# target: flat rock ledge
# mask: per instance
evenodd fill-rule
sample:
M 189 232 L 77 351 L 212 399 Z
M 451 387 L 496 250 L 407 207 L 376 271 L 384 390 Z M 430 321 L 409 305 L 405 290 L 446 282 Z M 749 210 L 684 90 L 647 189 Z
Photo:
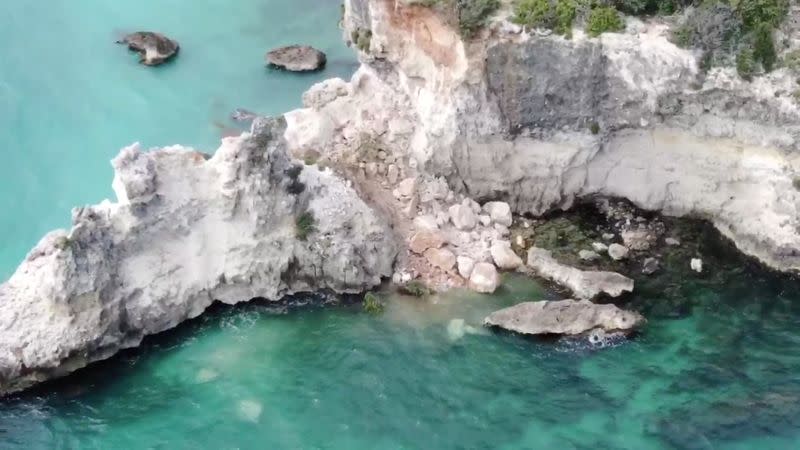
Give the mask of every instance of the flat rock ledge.
M 618 297 L 625 293 L 632 292 L 634 288 L 634 280 L 614 272 L 600 271 L 585 271 L 558 263 L 552 256 L 551 252 L 540 248 L 533 247 L 528 250 L 527 266 L 539 275 L 571 290 L 575 296 L 581 299 L 591 300 L 603 294 L 613 297 Z
M 157 66 L 173 58 L 179 51 L 179 44 L 173 40 L 160 33 L 144 31 L 132 33 L 127 35 L 116 43 L 126 44 L 130 50 L 137 51 L 140 55 L 140 63 L 149 66 Z
M 497 327 L 510 331 L 526 335 L 566 335 L 570 336 L 581 335 L 598 331 L 605 333 L 621 333 L 625 334 L 633 331 L 645 323 L 645 318 L 636 312 L 627 311 L 610 304 L 598 305 L 586 300 L 579 301 L 571 299 L 551 301 L 526 302 L 494 312 L 484 319 L 484 326 Z
M 327 62 L 326 54 L 321 51 L 309 46 L 292 45 L 274 49 L 267 53 L 266 58 L 267 62 L 272 66 L 289 71 L 296 72 L 301 72 L 316 71 L 324 68 Z
M 303 165 L 288 158 L 283 137 L 285 126 L 283 119 L 256 118 L 249 133 L 223 140 L 213 157 L 178 146 L 143 152 L 137 144 L 122 150 L 113 162 L 115 177 L 113 185 L 118 200 L 73 210 L 72 229 L 50 232 L 40 241 L 0 291 L 0 395 L 18 391 L 45 380 L 62 376 L 96 361 L 110 357 L 121 349 L 138 346 L 144 336 L 164 331 L 197 316 L 215 301 L 231 304 L 257 298 L 276 301 L 295 293 L 324 290 L 341 293 L 361 293 L 390 276 L 399 245 L 387 223 L 362 201 L 348 183 L 330 171 Z

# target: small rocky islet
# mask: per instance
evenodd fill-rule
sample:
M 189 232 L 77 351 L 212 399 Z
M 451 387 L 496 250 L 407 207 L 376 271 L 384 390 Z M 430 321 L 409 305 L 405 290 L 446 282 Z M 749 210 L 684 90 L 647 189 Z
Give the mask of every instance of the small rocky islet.
M 488 294 L 501 287 L 503 271 L 518 271 L 552 281 L 578 300 L 527 302 L 490 314 L 485 323 L 525 334 L 589 335 L 623 332 L 639 327 L 645 319 L 637 312 L 590 301 L 614 299 L 623 306 L 637 276 L 668 276 L 673 266 L 667 262 L 689 242 L 672 237 L 663 217 L 639 209 L 706 218 L 745 253 L 778 270 L 795 271 L 800 260 L 795 170 L 785 153 L 796 148 L 798 108 L 782 95 L 794 75 L 788 67 L 775 72 L 757 92 L 728 66 L 710 74 L 699 74 L 696 53 L 676 46 L 658 24 L 636 22 L 628 33 L 621 23 L 600 31 L 589 26 L 587 35 L 573 41 L 528 32 L 535 24 L 521 24 L 502 9 L 494 20 L 455 28 L 440 15 L 442 6 L 403 4 L 390 9 L 384 1 L 347 1 L 343 23 L 351 33 L 364 63 L 350 82 L 334 79 L 313 86 L 303 97 L 304 107 L 271 122 L 239 109 L 233 118 L 253 123 L 250 133 L 226 140 L 213 158 L 168 147 L 146 155 L 135 147 L 126 148 L 115 161 L 117 203 L 76 209 L 71 230 L 47 234 L 0 291 L 6 310 L 0 317 L 0 391 L 12 392 L 80 368 L 198 315 L 214 301 L 233 303 L 259 298 L 275 301 L 293 293 L 328 289 L 341 294 L 365 292 L 389 277 L 397 284 L 416 282 L 437 290 L 465 287 Z M 232 267 L 211 266 L 201 273 L 186 273 L 180 249 L 211 229 L 237 232 Z M 156 32 L 136 32 L 119 41 L 140 54 L 143 65 L 160 65 L 178 54 L 178 43 Z M 325 54 L 308 46 L 287 46 L 268 52 L 267 63 L 289 71 L 315 71 L 325 66 Z M 588 231 L 561 217 L 540 218 L 589 199 L 605 222 Z M 681 254 L 682 264 L 699 276 L 714 270 L 704 265 L 701 254 Z M 173 253 L 156 268 L 145 244 L 157 241 Z M 233 250 L 209 245 L 199 253 L 215 261 Z M 168 217 L 185 216 L 191 206 L 193 222 L 170 228 Z M 464 46 L 482 31 L 494 46 Z M 749 214 L 755 201 L 768 207 L 764 220 Z M 764 130 L 776 131 L 765 119 L 782 124 L 784 130 L 763 141 Z M 764 153 L 777 161 L 747 170 Z M 628 66 L 648 75 L 642 79 L 626 77 Z M 419 38 L 412 30 L 421 22 L 431 34 Z M 372 26 L 372 17 L 386 20 L 385 29 Z M 577 89 L 583 96 L 575 103 L 568 99 Z M 750 111 L 746 105 L 756 101 L 762 110 Z M 608 38 L 596 37 L 606 31 L 618 33 Z M 180 178 L 194 182 L 188 191 Z M 125 316 L 114 309 L 127 304 Z M 36 343 L 20 332 L 36 335 Z M 531 81 L 530 72 L 544 75 Z

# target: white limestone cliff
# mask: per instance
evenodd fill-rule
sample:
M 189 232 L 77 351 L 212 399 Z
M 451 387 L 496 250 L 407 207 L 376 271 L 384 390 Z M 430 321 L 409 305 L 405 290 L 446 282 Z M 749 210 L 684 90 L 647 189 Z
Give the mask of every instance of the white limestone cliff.
M 397 247 L 389 225 L 358 197 L 345 181 L 335 174 L 289 160 L 282 137 L 285 126 L 282 120 L 256 119 L 251 133 L 227 139 L 212 157 L 179 146 L 144 152 L 137 145 L 124 149 L 113 162 L 115 173 L 114 187 L 118 200 L 74 210 L 72 230 L 52 232 L 42 239 L 0 291 L 0 395 L 68 373 L 125 348 L 137 346 L 144 336 L 164 331 L 202 313 L 214 300 L 231 304 L 258 298 L 273 301 L 294 293 L 327 289 L 341 293 L 363 292 L 391 274 Z M 297 218 L 304 214 L 314 218 L 315 228 L 305 240 L 297 239 Z
M 550 210 L 570 207 L 577 199 L 596 195 L 628 198 L 638 206 L 676 216 L 690 216 L 708 219 L 744 252 L 779 270 L 800 272 L 800 195 L 793 181 L 800 175 L 800 110 L 792 96 L 794 77 L 784 68 L 750 82 L 739 79 L 732 68 L 716 68 L 705 74 L 698 67 L 699 54 L 672 45 L 667 24 L 629 19 L 627 31 L 590 38 L 577 29 L 572 40 L 526 32 L 509 22 L 506 6 L 476 38 L 465 42 L 448 19 L 427 6 L 396 0 L 346 0 L 345 32 L 370 30 L 370 48 L 361 54 L 363 65 L 349 83 L 336 82 L 336 95 L 318 95 L 305 108 L 288 113 L 287 139 L 292 151 L 300 156 L 311 149 L 333 159 L 349 157 L 367 135 L 379 142 L 418 177 L 444 176 L 454 190 L 478 201 L 506 200 L 517 213 L 542 214 Z M 331 91 L 322 84 L 313 90 Z

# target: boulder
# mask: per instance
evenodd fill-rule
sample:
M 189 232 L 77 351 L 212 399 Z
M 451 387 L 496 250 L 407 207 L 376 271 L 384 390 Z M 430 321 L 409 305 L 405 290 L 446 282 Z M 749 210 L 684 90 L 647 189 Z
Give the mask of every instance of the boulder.
M 608 251 L 609 256 L 614 260 L 617 261 L 627 258 L 629 253 L 629 249 L 622 245 L 614 243 L 609 246 Z
M 552 256 L 551 252 L 540 248 L 532 247 L 528 252 L 528 258 L 527 265 L 540 276 L 551 280 L 571 290 L 575 296 L 581 299 L 592 299 L 602 294 L 617 297 L 627 292 L 632 292 L 634 288 L 634 280 L 614 272 L 596 271 L 584 271 L 558 263 Z
M 597 252 L 588 250 L 583 250 L 579 251 L 579 257 L 581 260 L 588 261 L 594 261 L 600 258 L 600 256 Z
M 470 276 L 469 283 L 469 288 L 480 293 L 491 294 L 496 290 L 500 282 L 500 277 L 494 265 L 489 263 L 481 262 L 475 265 Z
M 445 242 L 443 237 L 439 232 L 430 230 L 423 230 L 414 234 L 409 241 L 409 247 L 411 251 L 417 254 L 422 254 L 427 250 L 433 248 L 437 249 L 443 246 Z
M 600 242 L 594 242 L 593 244 L 592 242 L 592 247 L 595 252 L 602 253 L 607 253 L 609 247 L 605 244 Z
M 579 301 L 568 299 L 567 300 L 553 301 L 526 302 L 494 312 L 484 319 L 484 326 L 497 327 L 510 331 L 527 335 L 580 335 L 597 330 L 601 330 L 607 333 L 630 333 L 645 323 L 644 317 L 635 312 L 627 311 L 610 304 L 598 305 L 586 300 Z
M 327 61 L 326 55 L 322 52 L 310 46 L 292 45 L 274 49 L 267 53 L 266 58 L 267 62 L 272 66 L 289 71 L 296 72 L 300 72 L 315 71 L 324 68 Z
M 483 206 L 483 210 L 489 215 L 494 222 L 502 225 L 508 227 L 512 226 L 513 218 L 509 204 L 504 202 L 488 202 Z
M 456 228 L 463 231 L 469 231 L 475 228 L 477 224 L 477 216 L 471 207 L 461 204 L 457 204 L 450 207 L 448 211 L 449 211 L 450 218 Z
M 127 45 L 129 49 L 140 53 L 140 63 L 149 66 L 157 66 L 173 58 L 179 51 L 179 44 L 175 41 L 159 33 L 146 31 L 141 31 L 126 35 L 116 43 Z
M 448 249 L 430 248 L 424 252 L 424 255 L 428 261 L 432 266 L 437 267 L 445 271 L 451 270 L 456 265 L 456 256 Z
M 692 258 L 690 264 L 690 268 L 694 271 L 698 273 L 702 273 L 703 269 L 703 262 L 701 259 L 697 258 Z
M 457 256 L 457 268 L 460 275 L 464 278 L 468 280 L 469 279 L 475 265 L 475 261 L 471 258 L 466 256 Z
M 667 244 L 669 246 L 679 246 L 682 244 L 681 243 L 678 239 L 670 237 L 669 237 L 665 239 L 665 244 Z
M 513 270 L 523 265 L 522 259 L 512 250 L 510 242 L 506 241 L 495 241 L 490 248 L 490 252 L 495 263 L 500 269 Z

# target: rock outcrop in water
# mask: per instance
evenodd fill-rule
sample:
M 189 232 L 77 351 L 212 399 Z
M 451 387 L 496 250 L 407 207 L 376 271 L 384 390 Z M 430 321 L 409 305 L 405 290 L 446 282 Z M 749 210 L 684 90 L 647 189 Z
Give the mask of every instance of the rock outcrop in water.
M 579 335 L 599 330 L 605 333 L 627 333 L 636 329 L 645 322 L 644 318 L 637 313 L 623 310 L 613 305 L 598 305 L 585 300 L 579 301 L 568 299 L 569 300 L 551 301 L 527 302 L 494 312 L 484 319 L 484 325 L 492 327 L 496 327 L 522 334 L 531 335 L 546 335 L 550 334 L 565 335 Z
M 271 65 L 278 68 L 293 72 L 303 72 L 316 71 L 322 69 L 326 65 L 327 59 L 326 55 L 321 51 L 309 46 L 292 45 L 271 50 L 266 56 L 267 62 Z
M 200 314 L 216 300 L 231 304 L 256 298 L 277 300 L 292 293 L 327 289 L 343 293 L 358 293 L 379 283 L 382 277 L 390 276 L 397 248 L 392 230 L 343 180 L 331 172 L 303 166 L 287 157 L 283 137 L 284 121 L 258 118 L 249 134 L 225 140 L 213 157 L 175 146 L 144 153 L 137 145 L 124 149 L 113 162 L 116 174 L 113 184 L 118 203 L 107 202 L 74 210 L 72 230 L 51 232 L 40 241 L 7 283 L 0 286 L 0 393 L 12 392 L 70 372 L 129 347 L 137 346 L 144 336 L 164 331 Z M 302 231 L 298 229 L 299 217 L 311 218 Z
M 613 297 L 618 297 L 623 294 L 632 292 L 634 288 L 634 281 L 618 273 L 603 271 L 584 271 L 558 263 L 549 251 L 533 247 L 528 252 L 527 264 L 537 275 L 551 280 L 571 290 L 577 298 L 591 300 L 603 294 Z
M 179 50 L 179 44 L 175 41 L 159 33 L 151 32 L 136 32 L 127 35 L 117 43 L 128 45 L 129 49 L 137 52 L 141 55 L 140 62 L 145 65 L 154 66 L 162 64 L 175 56 Z
M 379 0 L 347 0 L 344 21 L 347 36 L 369 30 L 370 40 L 360 53 L 364 63 L 345 92 L 326 103 L 287 114 L 289 147 L 300 155 L 311 148 L 331 159 L 345 160 L 358 151 L 361 135 L 379 139 L 385 152 L 406 160 L 422 175 L 444 177 L 455 191 L 476 200 L 505 200 L 516 213 L 539 215 L 555 209 L 571 207 L 578 198 L 597 196 L 628 198 L 639 207 L 671 215 L 705 217 L 744 252 L 782 271 L 800 271 L 800 194 L 792 183 L 800 174 L 800 110 L 791 94 L 796 88 L 795 77 L 785 68 L 747 82 L 738 77 L 733 68 L 717 67 L 705 72 L 699 68 L 699 54 L 670 43 L 670 28 L 662 22 L 628 19 L 627 31 L 593 38 L 576 29 L 571 40 L 525 32 L 509 21 L 510 10 L 503 6 L 474 39 L 464 40 L 455 26 L 433 8 L 411 2 Z

